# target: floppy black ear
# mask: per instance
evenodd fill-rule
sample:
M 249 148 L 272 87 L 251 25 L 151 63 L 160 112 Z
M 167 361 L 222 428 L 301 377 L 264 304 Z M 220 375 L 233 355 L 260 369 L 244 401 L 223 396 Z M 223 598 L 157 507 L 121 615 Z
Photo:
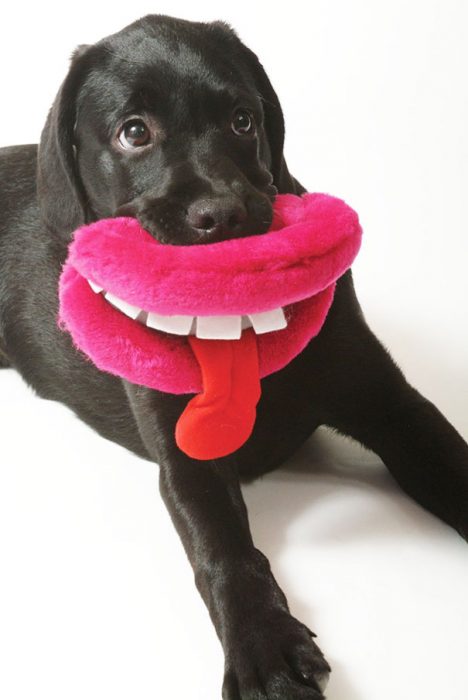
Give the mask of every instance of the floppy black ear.
M 306 191 L 304 187 L 290 174 L 283 153 L 285 130 L 283 112 L 277 95 L 262 65 L 254 52 L 242 45 L 246 61 L 253 76 L 263 104 L 265 120 L 264 127 L 266 132 L 271 153 L 273 181 L 280 193 L 300 194 Z
M 81 46 L 74 52 L 70 69 L 49 112 L 47 120 L 41 135 L 38 154 L 38 176 L 37 185 L 38 199 L 42 220 L 52 233 L 67 237 L 78 225 L 86 222 L 88 218 L 86 202 L 86 194 L 80 178 L 75 157 L 74 140 L 74 130 L 76 118 L 76 102 L 79 89 L 89 68 L 91 56 L 87 46 Z

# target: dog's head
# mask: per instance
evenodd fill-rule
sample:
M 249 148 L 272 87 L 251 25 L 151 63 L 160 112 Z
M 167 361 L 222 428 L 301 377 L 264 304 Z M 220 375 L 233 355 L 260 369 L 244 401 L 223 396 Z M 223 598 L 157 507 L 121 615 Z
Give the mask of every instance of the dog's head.
M 266 232 L 271 222 L 274 193 L 303 191 L 290 175 L 283 156 L 284 124 L 280 103 L 259 60 L 224 23 L 194 23 L 152 14 L 94 45 L 81 47 L 75 52 L 70 69 L 51 110 L 41 138 L 38 171 L 38 194 L 43 219 L 50 230 L 66 238 L 79 224 L 117 215 L 136 216 L 147 230 L 161 242 L 180 244 L 211 242 L 229 237 Z

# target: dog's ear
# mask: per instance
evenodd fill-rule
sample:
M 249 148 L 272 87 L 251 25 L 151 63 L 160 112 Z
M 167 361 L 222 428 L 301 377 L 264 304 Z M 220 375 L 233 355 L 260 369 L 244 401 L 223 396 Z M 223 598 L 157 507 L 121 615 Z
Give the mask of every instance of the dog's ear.
M 47 120 L 41 135 L 38 153 L 37 189 L 39 206 L 42 220 L 49 230 L 59 236 L 67 237 L 75 228 L 88 220 L 88 216 L 85 191 L 79 175 L 75 156 L 74 135 L 77 95 L 80 87 L 90 67 L 92 56 L 88 46 L 79 46 L 73 54 L 69 71 L 49 112 Z
M 285 130 L 283 112 L 278 97 L 262 65 L 254 52 L 242 45 L 245 59 L 255 82 L 259 94 L 262 100 L 265 120 L 264 125 L 271 153 L 272 171 L 274 181 L 279 193 L 301 194 L 307 190 L 290 174 L 283 153 Z

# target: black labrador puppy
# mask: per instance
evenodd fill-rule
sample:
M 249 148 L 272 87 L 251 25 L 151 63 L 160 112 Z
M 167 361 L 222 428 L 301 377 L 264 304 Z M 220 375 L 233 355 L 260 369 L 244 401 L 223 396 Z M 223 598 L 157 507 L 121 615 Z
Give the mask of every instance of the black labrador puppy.
M 224 23 L 193 23 L 161 16 L 148 16 L 94 45 L 79 47 L 51 110 L 39 144 L 2 149 L 0 161 L 0 364 L 16 368 L 40 396 L 63 402 L 102 435 L 160 465 L 160 489 L 192 565 L 197 586 L 207 606 L 226 655 L 223 699 L 319 700 L 330 670 L 309 629 L 289 614 L 287 600 L 275 580 L 266 557 L 254 546 L 239 485 L 240 478 L 253 478 L 277 467 L 323 423 L 354 438 L 378 454 L 401 486 L 424 507 L 468 537 L 468 446 L 440 412 L 411 386 L 367 326 L 354 293 L 351 271 L 341 277 L 324 329 L 285 369 L 262 380 L 262 393 L 254 434 L 235 455 L 211 462 L 195 462 L 179 451 L 174 440 L 174 426 L 188 399 L 137 386 L 100 371 L 74 349 L 70 337 L 57 328 L 57 281 L 73 230 L 82 223 L 123 213 L 135 216 L 157 240 L 184 245 L 267 231 L 275 192 L 300 194 L 305 190 L 289 173 L 283 155 L 284 125 L 279 101 L 258 59 Z

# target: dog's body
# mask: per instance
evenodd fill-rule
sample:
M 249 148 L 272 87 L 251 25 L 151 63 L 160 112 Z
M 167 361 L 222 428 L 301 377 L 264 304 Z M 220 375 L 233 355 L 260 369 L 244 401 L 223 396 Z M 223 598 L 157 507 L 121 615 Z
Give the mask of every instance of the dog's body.
M 186 244 L 199 240 L 200 232 L 210 240 L 244 232 L 266 231 L 271 215 L 272 180 L 279 192 L 301 193 L 304 189 L 289 174 L 282 153 L 284 133 L 280 105 L 258 61 L 224 25 L 194 24 L 152 16 L 94 46 L 80 49 L 48 120 L 39 149 L 35 146 L 10 147 L 0 151 L 0 366 L 13 366 L 41 396 L 63 402 L 104 436 L 159 464 L 161 491 L 193 567 L 197 585 L 208 608 L 227 657 L 223 697 L 227 700 L 320 698 L 329 668 L 306 627 L 289 615 L 286 599 L 273 578 L 266 558 L 253 546 L 238 478 L 252 478 L 279 465 L 304 442 L 319 425 L 326 424 L 358 440 L 379 454 L 400 485 L 417 501 L 468 537 L 468 446 L 434 406 L 412 388 L 368 328 L 356 300 L 350 271 L 339 281 L 330 313 L 319 336 L 286 368 L 262 381 L 262 396 L 253 435 L 237 453 L 220 460 L 201 464 L 183 455 L 174 444 L 174 425 L 188 399 L 135 386 L 98 370 L 74 349 L 70 338 L 57 328 L 58 278 L 73 228 L 82 222 L 126 212 L 135 215 L 156 238 Z M 159 146 L 128 157 L 100 125 L 111 112 L 116 121 L 119 102 L 141 67 L 157 81 L 160 92 L 178 80 L 177 96 L 154 109 L 157 116 L 149 131 L 160 139 Z M 256 118 L 256 133 L 249 135 L 245 112 L 236 122 L 242 143 L 218 128 L 228 92 L 232 96 L 236 83 Z M 199 84 L 194 86 L 190 61 L 198 60 Z M 153 110 L 146 94 L 137 114 Z M 178 124 L 178 133 L 170 134 L 169 120 Z M 118 77 L 108 90 L 109 72 Z M 139 76 L 138 94 L 145 92 Z M 260 93 L 263 104 L 253 104 Z

